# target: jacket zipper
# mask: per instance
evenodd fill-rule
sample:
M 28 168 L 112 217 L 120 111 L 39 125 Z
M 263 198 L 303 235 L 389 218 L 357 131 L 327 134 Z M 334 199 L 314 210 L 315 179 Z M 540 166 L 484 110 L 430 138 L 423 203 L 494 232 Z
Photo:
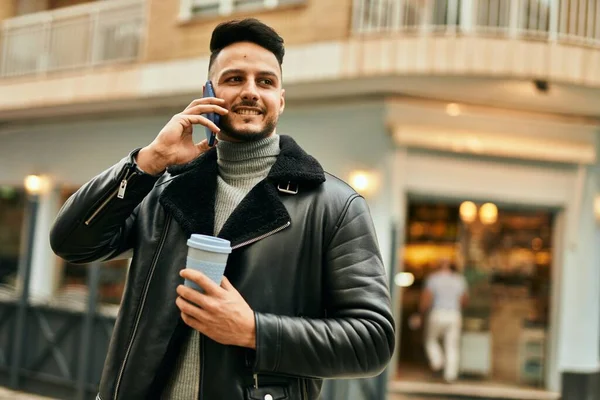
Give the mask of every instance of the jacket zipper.
M 119 187 L 114 190 L 94 211 L 90 217 L 85 221 L 85 225 L 90 225 L 91 223 L 96 217 L 110 202 L 112 200 L 116 197 L 123 199 L 127 188 L 128 181 L 135 173 L 135 171 L 129 171 L 120 182 Z
M 141 303 L 137 313 L 132 335 L 123 360 L 118 376 L 113 399 L 114 400 L 118 399 L 118 393 L 125 366 L 131 350 L 134 341 L 141 317 L 146 299 L 152 277 L 154 272 L 162 249 L 167 236 L 172 217 L 168 214 L 167 217 L 164 230 L 161 237 L 157 251 L 150 269 L 150 271 L 143 290 Z
M 203 399 L 203 392 L 204 370 L 204 351 L 203 353 L 204 342 L 205 338 L 203 334 L 200 333 L 200 342 L 199 346 L 200 356 L 200 377 L 199 388 L 198 399 L 201 400 Z
M 232 250 L 234 250 L 243 247 L 261 240 L 266 238 L 279 232 L 287 228 L 291 225 L 291 221 L 287 221 L 286 224 L 279 227 L 273 230 L 259 236 L 255 238 L 245 241 L 234 246 L 232 246 Z M 254 385 L 254 389 L 258 389 L 259 386 L 258 381 L 258 373 L 254 373 L 253 375 Z
M 142 303 L 135 322 L 133 334 L 125 355 L 119 374 L 115 390 L 115 395 L 113 399 L 117 400 L 118 391 L 124 370 L 135 336 L 147 294 L 150 282 L 158 260 L 159 255 L 165 240 L 167 231 L 170 224 L 171 218 L 169 217 L 166 224 L 165 230 L 161 239 L 158 250 L 151 268 L 150 275 L 144 288 Z M 287 228 L 292 224 L 289 220 L 286 224 L 257 237 L 246 241 L 232 247 L 232 250 L 254 243 L 279 232 Z M 204 367 L 203 369 L 204 360 L 202 348 L 203 337 L 201 337 L 200 352 L 201 350 L 201 365 L 200 400 L 203 398 L 202 392 L 203 384 L 202 380 Z M 254 374 L 255 387 L 258 388 L 258 374 Z
M 234 246 L 232 246 L 232 250 L 234 250 L 248 245 L 261 240 L 267 237 L 277 233 L 285 229 L 291 225 L 291 221 L 289 221 L 284 225 L 279 227 L 271 231 L 252 239 L 246 241 L 241 243 Z

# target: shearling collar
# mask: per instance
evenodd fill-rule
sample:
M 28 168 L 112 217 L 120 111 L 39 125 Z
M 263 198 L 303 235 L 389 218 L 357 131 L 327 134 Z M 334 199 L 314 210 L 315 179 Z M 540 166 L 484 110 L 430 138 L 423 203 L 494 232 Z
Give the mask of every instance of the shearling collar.
M 285 187 L 289 184 L 301 192 L 319 185 L 325 181 L 325 174 L 320 164 L 303 150 L 291 137 L 280 135 L 280 152 L 266 179 L 258 183 L 246 196 L 229 217 L 218 236 L 229 240 L 235 246 L 291 223 L 289 214 L 279 197 L 289 195 L 277 189 L 279 185 Z M 213 235 L 214 228 L 215 204 L 218 170 L 216 149 L 213 148 L 187 165 L 170 168 L 168 172 L 173 176 L 160 196 L 160 202 L 179 224 L 188 236 L 194 233 Z

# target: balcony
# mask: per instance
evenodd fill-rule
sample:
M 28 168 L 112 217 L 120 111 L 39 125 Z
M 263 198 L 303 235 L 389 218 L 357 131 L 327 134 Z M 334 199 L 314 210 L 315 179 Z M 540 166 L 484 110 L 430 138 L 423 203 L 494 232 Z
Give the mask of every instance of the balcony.
M 394 74 L 466 75 L 523 79 L 543 79 L 564 83 L 595 87 L 600 85 L 600 2 L 596 0 L 354 0 L 353 7 L 351 45 L 346 71 L 351 76 Z
M 600 2 L 593 0 L 355 0 L 355 10 L 353 22 L 353 32 L 359 34 L 382 33 L 400 33 L 423 35 L 479 35 L 512 39 L 539 40 L 589 46 L 600 48 Z
M 309 1 L 301 12 L 305 21 L 320 17 L 319 27 L 330 24 L 331 15 L 311 8 L 316 4 L 325 5 L 321 10 L 339 9 L 340 33 L 322 41 L 300 40 L 286 48 L 285 74 L 287 99 L 305 99 L 371 95 L 403 96 L 569 115 L 598 117 L 600 77 L 600 0 L 352 0 L 343 11 L 336 0 Z M 206 41 L 215 21 L 181 25 L 176 22 L 180 6 L 192 1 L 103 0 L 98 2 L 11 19 L 2 24 L 0 55 L 0 108 L 0 120 L 17 120 L 30 117 L 30 109 L 37 108 L 36 117 L 45 118 L 79 113 L 169 106 L 201 93 L 203 80 L 197 73 L 207 69 Z M 146 16 L 148 6 L 152 21 L 151 28 Z M 119 67 L 97 68 L 121 62 Z M 51 73 L 69 69 L 76 73 Z M 279 0 L 277 4 L 287 4 L 293 0 Z M 278 14 L 268 14 L 275 21 Z M 275 3 L 261 0 L 262 5 Z
M 5 20 L 0 23 L 1 54 L 0 59 L 0 78 L 28 75 L 44 75 L 50 72 L 77 69 L 87 69 L 111 64 L 132 62 L 140 59 L 141 47 L 145 34 L 146 0 L 106 0 L 51 11 L 35 13 Z

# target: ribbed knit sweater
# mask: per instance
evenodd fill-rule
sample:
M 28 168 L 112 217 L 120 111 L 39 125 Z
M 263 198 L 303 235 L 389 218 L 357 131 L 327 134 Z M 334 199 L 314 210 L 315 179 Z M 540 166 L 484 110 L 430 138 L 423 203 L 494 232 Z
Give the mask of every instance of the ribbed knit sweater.
M 217 144 L 219 174 L 217 178 L 217 188 L 215 206 L 214 236 L 218 234 L 233 211 L 253 187 L 267 176 L 279 153 L 279 135 L 273 135 L 267 138 L 254 142 L 236 143 L 221 141 Z M 200 386 L 200 335 L 198 331 L 193 330 L 182 346 L 173 370 L 160 400 L 197 400 Z

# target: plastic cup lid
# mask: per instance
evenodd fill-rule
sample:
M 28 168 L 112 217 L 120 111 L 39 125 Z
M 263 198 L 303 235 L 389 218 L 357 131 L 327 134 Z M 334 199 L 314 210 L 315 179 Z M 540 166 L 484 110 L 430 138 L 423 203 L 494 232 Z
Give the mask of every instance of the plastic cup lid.
M 230 243 L 228 240 L 212 236 L 203 235 L 199 234 L 192 234 L 188 240 L 187 245 L 194 248 L 207 251 L 228 254 L 232 251 Z

